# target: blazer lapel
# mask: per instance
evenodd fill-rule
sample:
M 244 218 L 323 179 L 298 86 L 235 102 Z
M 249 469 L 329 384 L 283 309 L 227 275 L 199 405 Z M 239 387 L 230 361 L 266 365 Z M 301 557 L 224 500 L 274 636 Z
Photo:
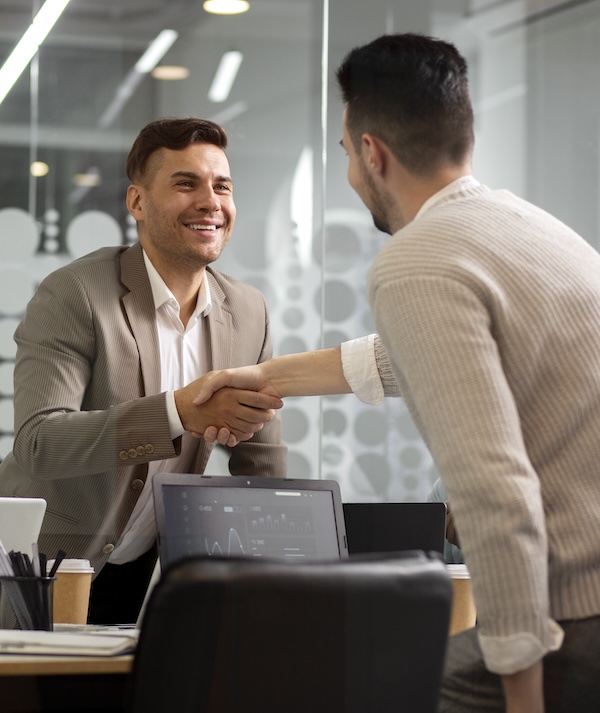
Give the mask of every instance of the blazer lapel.
M 138 349 L 145 394 L 150 395 L 159 393 L 161 389 L 161 380 L 159 355 L 160 351 L 156 323 L 154 301 L 150 284 L 144 262 L 141 244 L 137 243 L 130 248 L 124 251 L 121 257 L 121 282 L 130 291 L 122 297 L 123 306 L 128 318 Z
M 205 275 L 208 281 L 211 297 L 212 306 L 207 318 L 209 341 L 209 355 L 210 363 L 207 367 L 211 370 L 227 368 L 232 365 L 232 320 L 231 315 L 224 306 L 225 300 L 225 294 L 209 269 L 207 269 Z

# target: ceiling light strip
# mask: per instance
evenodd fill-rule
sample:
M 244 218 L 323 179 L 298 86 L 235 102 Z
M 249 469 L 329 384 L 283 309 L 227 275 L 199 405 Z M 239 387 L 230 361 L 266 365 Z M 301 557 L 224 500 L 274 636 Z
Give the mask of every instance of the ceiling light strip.
M 68 4 L 71 0 L 46 0 L 28 28 L 0 70 L 0 104 L 2 102 L 27 66 Z
M 229 51 L 223 54 L 208 92 L 208 96 L 209 100 L 217 103 L 225 101 L 228 97 L 243 59 L 242 53 L 238 51 Z
M 99 128 L 105 129 L 109 127 L 120 113 L 147 73 L 151 72 L 177 39 L 178 33 L 173 30 L 163 30 L 151 43 L 135 65 L 117 88 L 113 99 L 100 117 L 97 124 Z
M 170 29 L 165 29 L 158 34 L 138 61 L 135 66 L 135 70 L 142 74 L 150 73 L 164 56 L 174 43 L 178 37 L 178 33 L 174 30 Z

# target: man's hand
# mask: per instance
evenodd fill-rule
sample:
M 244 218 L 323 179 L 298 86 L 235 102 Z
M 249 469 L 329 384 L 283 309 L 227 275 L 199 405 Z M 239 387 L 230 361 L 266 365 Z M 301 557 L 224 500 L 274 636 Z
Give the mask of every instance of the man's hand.
M 193 403 L 198 404 L 205 403 L 219 388 L 232 387 L 251 390 L 278 398 L 278 409 L 281 404 L 280 399 L 289 396 L 303 396 L 352 393 L 343 373 L 340 348 L 331 348 L 322 350 L 282 356 L 254 365 L 212 372 L 202 379 Z M 226 429 L 219 428 L 213 423 L 214 428 L 205 429 L 203 433 L 205 440 L 211 442 L 216 440 L 220 443 L 234 446 L 236 441 Z
M 184 428 L 195 435 L 202 436 L 210 428 L 217 424 L 235 438 L 236 442 L 249 439 L 274 417 L 274 410 L 280 408 L 283 404 L 281 400 L 271 395 L 233 388 L 203 389 L 203 382 L 208 377 L 204 377 L 175 392 L 175 403 Z M 200 393 L 206 394 L 203 403 L 197 403 L 195 396 Z
M 204 403 L 217 391 L 225 387 L 230 387 L 268 394 L 274 397 L 282 404 L 279 394 L 276 389 L 269 381 L 263 364 L 248 366 L 210 372 L 195 383 L 200 386 L 192 403 L 198 405 Z
M 240 393 L 253 393 L 257 396 L 262 396 L 273 400 L 269 402 L 270 408 L 280 408 L 283 403 L 263 372 L 262 364 L 249 366 L 211 372 L 196 383 L 201 386 L 192 402 L 196 405 L 204 404 L 222 389 L 233 387 L 244 390 L 251 390 Z M 217 442 L 222 445 L 234 447 L 241 441 L 250 439 L 255 434 L 249 432 L 241 435 L 226 426 L 217 427 L 214 421 L 201 433 L 197 432 L 193 434 L 202 437 L 209 443 Z

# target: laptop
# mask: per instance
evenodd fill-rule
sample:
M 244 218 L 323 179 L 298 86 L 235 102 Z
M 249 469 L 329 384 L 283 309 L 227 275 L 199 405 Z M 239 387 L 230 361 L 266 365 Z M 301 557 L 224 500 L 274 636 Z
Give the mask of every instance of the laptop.
M 344 503 L 343 508 L 349 551 L 350 555 L 367 553 L 394 552 L 405 550 L 422 550 L 426 552 L 433 551 L 443 554 L 444 550 L 446 515 L 446 505 L 442 502 L 419 502 L 375 503 Z
M 348 554 L 340 490 L 337 482 L 328 480 L 267 478 L 255 476 L 215 476 L 163 473 L 152 478 L 160 564 L 162 568 L 173 561 L 190 555 L 282 558 L 288 561 L 346 559 Z
M 5 497 L 0 497 L 0 540 L 7 552 L 14 550 L 32 557 L 32 544 L 37 543 L 47 505 L 46 500 L 39 498 Z

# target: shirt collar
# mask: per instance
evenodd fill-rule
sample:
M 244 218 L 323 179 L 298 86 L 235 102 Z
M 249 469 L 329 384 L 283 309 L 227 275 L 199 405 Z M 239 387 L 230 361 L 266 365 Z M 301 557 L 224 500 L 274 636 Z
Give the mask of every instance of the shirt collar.
M 480 186 L 480 182 L 471 175 L 465 175 L 453 181 L 427 199 L 416 214 L 415 220 L 434 206 L 440 203 L 445 199 L 455 194 Z
M 145 250 L 142 250 L 145 264 L 148 275 L 153 297 L 154 305 L 156 310 L 166 304 L 171 304 L 179 310 L 179 306 L 176 299 L 152 263 Z M 197 317 L 202 316 L 207 316 L 211 309 L 212 305 L 209 283 L 205 272 L 205 278 L 202 282 L 198 295 L 196 307 L 193 316 Z

